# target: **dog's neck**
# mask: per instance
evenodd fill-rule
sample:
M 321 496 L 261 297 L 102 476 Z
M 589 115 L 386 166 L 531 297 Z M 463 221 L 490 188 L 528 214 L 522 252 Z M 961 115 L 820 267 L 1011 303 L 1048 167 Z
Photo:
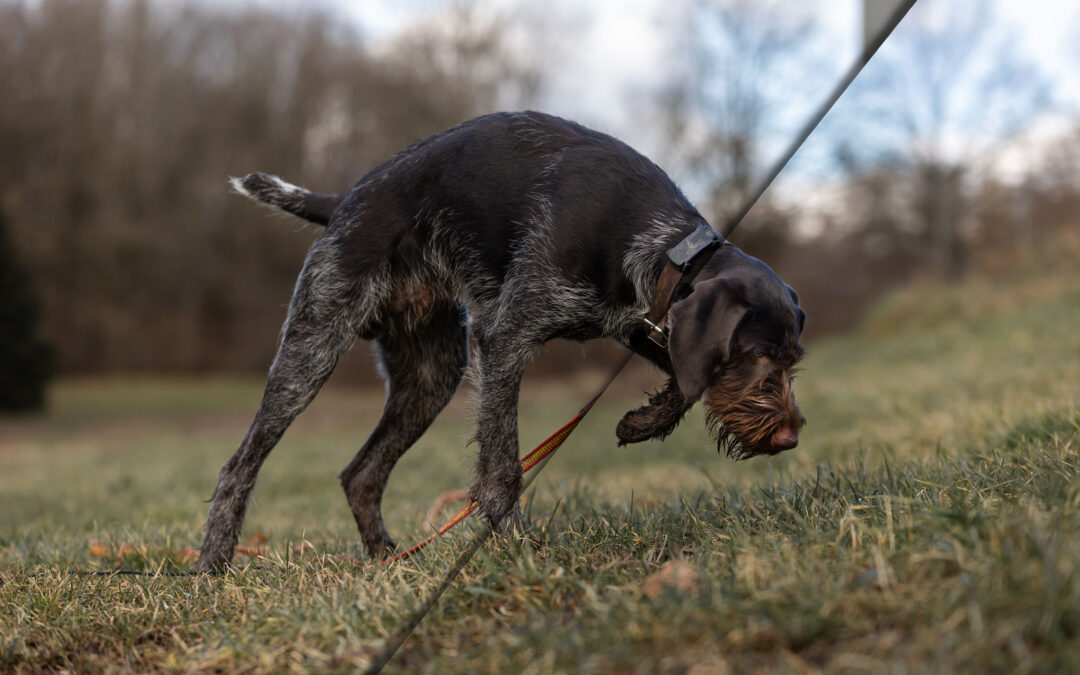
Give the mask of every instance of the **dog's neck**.
M 635 308 L 643 312 L 648 310 L 653 301 L 661 276 L 669 261 L 668 252 L 689 236 L 702 224 L 707 224 L 705 220 L 699 216 L 691 218 L 664 216 L 657 215 L 650 219 L 648 227 L 632 238 L 630 247 L 624 257 L 624 271 L 635 292 Z M 718 268 L 717 259 L 722 255 L 716 255 L 699 271 L 702 276 L 709 276 Z M 738 251 L 737 247 L 724 239 L 722 248 L 728 248 Z
M 634 309 L 641 312 L 647 311 L 652 301 L 658 281 L 667 262 L 667 252 L 695 230 L 696 224 L 684 218 L 671 217 L 667 214 L 658 214 L 651 218 L 647 227 L 633 236 L 623 259 L 623 269 L 628 281 L 633 285 L 635 298 Z

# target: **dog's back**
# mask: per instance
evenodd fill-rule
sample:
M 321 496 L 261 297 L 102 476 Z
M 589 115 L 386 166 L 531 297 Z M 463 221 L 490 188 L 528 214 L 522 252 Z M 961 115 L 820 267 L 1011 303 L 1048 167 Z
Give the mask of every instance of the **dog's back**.
M 233 183 L 240 192 L 314 222 L 328 225 L 328 236 L 342 239 L 349 256 L 348 265 L 357 271 L 387 265 L 392 273 L 424 270 L 455 278 L 442 280 L 459 288 L 468 299 L 484 303 L 501 287 L 518 258 L 533 261 L 549 260 L 553 267 L 596 288 L 601 295 L 627 301 L 635 291 L 618 271 L 632 237 L 649 228 L 659 213 L 681 222 L 701 221 L 701 217 L 659 167 L 619 140 L 552 115 L 529 111 L 484 115 L 418 142 L 373 169 L 341 195 L 318 195 L 264 174 L 252 174 Z

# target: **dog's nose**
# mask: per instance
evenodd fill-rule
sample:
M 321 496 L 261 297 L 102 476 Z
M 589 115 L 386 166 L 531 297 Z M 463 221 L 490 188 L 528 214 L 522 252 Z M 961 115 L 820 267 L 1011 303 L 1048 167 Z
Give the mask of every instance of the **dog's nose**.
M 773 449 L 778 452 L 792 449 L 798 445 L 798 433 L 790 429 L 781 429 L 773 434 L 770 440 L 770 443 Z

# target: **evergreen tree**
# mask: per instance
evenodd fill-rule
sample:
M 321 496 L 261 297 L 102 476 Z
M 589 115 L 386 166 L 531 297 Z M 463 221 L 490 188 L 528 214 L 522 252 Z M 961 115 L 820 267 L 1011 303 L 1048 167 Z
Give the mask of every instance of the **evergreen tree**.
M 45 388 L 51 373 L 52 354 L 50 349 L 37 338 L 38 306 L 27 275 L 18 262 L 14 245 L 9 234 L 6 218 L 0 210 L 0 411 L 28 411 L 42 408 L 45 400 Z

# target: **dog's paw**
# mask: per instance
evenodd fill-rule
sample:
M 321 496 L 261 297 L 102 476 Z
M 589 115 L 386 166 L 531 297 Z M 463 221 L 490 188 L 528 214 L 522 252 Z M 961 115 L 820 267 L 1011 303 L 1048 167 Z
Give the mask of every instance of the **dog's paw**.
M 528 528 L 519 505 L 515 505 L 507 514 L 503 516 L 493 528 L 498 533 L 509 537 L 520 538 L 527 536 Z
M 538 550 L 541 546 L 539 540 L 534 536 L 519 507 L 515 507 L 505 516 L 499 522 L 497 526 L 493 526 L 494 535 L 506 543 L 523 546 L 528 545 L 534 550 Z
M 615 432 L 620 446 L 644 441 L 652 438 L 654 431 L 654 425 L 651 421 L 649 406 L 644 406 L 625 414 L 618 424 Z
M 397 553 L 397 543 L 388 537 L 381 541 L 369 543 L 365 541 L 365 546 L 372 559 L 382 561 L 386 560 Z
M 201 551 L 195 565 L 195 569 L 197 573 L 214 575 L 221 575 L 226 571 L 231 561 L 233 552 L 231 546 L 227 553 L 209 550 L 205 546 Z
M 500 490 L 494 493 L 479 490 L 474 486 L 469 499 L 478 502 L 478 511 L 488 522 L 494 534 L 509 537 L 518 537 L 524 535 L 528 530 L 517 498 L 509 498 L 511 493 Z
M 616 431 L 620 446 L 652 439 L 663 439 L 674 430 L 692 405 L 686 401 L 673 378 L 669 378 L 664 388 L 649 396 L 649 403 L 627 413 L 618 424 Z

